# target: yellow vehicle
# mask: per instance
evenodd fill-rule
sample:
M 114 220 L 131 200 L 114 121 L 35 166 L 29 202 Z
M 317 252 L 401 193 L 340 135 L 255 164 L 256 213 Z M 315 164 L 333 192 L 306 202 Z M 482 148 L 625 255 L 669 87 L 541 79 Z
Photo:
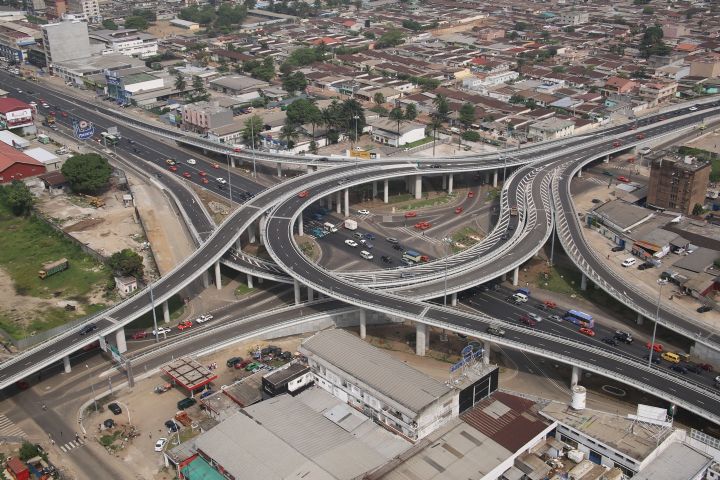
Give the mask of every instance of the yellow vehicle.
M 678 354 L 671 352 L 665 352 L 661 354 L 661 357 L 665 360 L 669 362 L 677 364 L 680 363 L 680 357 Z

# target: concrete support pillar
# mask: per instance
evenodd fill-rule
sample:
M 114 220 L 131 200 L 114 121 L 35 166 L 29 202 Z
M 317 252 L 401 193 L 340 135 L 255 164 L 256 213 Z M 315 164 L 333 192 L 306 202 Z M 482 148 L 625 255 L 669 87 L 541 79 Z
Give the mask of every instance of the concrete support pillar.
M 485 184 L 490 184 L 491 179 L 491 175 L 489 171 L 485 173 Z
M 447 188 L 447 177 L 448 176 L 444 175 L 442 177 L 442 185 L 441 189 L 444 190 Z
M 609 163 L 610 158 L 609 154 L 608 155 L 607 154 L 603 160 L 603 163 Z
M 70 357 L 68 356 L 67 356 L 63 357 L 64 372 L 66 373 L 70 373 L 71 371 Z
M 336 195 L 336 213 L 341 215 L 342 209 L 341 193 L 339 190 Z
M 448 175 L 448 194 L 452 194 L 453 190 L 454 178 L 454 173 L 453 175 L 452 173 Z
M 572 369 L 570 384 L 571 387 L 576 386 L 579 382 L 582 372 L 582 370 L 577 366 L 573 366 Z
M 415 175 L 414 190 L 414 195 L 415 199 L 421 199 L 422 195 L 422 176 L 420 175 Z
M 426 344 L 427 340 L 426 338 L 428 333 L 427 329 L 427 325 L 422 323 L 416 323 L 416 355 L 421 356 L 425 356 L 426 352 Z
M 582 291 L 586 291 L 587 289 L 588 280 L 587 276 L 583 273 L 581 275 L 581 283 L 580 287 Z
M 247 287 L 251 289 L 254 288 L 253 283 L 253 277 L 251 274 L 247 274 Z
M 366 310 L 364 309 L 360 309 L 359 316 L 360 338 L 365 340 L 366 336 Z
M 577 178 L 581 178 L 582 176 L 582 169 L 579 169 L 577 173 Z
M 170 318 L 169 307 L 168 301 L 164 301 L 162 304 L 162 308 L 163 316 L 164 323 L 168 323 L 170 322 Z
M 229 157 L 230 161 L 230 164 L 232 168 L 236 168 L 236 158 L 231 156 Z
M 218 290 L 222 289 L 222 279 L 221 274 L 220 263 L 221 262 L 217 261 L 214 266 L 215 277 L 215 281 L 216 287 Z
M 377 197 L 378 193 L 378 183 L 377 181 L 373 181 L 372 184 L 372 199 L 374 199 Z
M 296 305 L 301 303 L 301 298 L 300 283 L 296 280 L 293 281 L 294 287 L 294 291 L 295 303 Z
M 248 226 L 247 232 L 248 232 L 249 243 L 255 243 L 256 241 L 256 230 L 254 222 Z
M 301 211 L 299 216 L 298 217 L 297 221 L 298 235 L 302 236 L 304 233 L 303 216 L 303 212 Z
M 258 222 L 259 224 L 258 241 L 260 245 L 264 245 L 263 237 L 263 233 L 265 229 L 267 218 L 264 214 L 263 216 L 261 216 Z
M 281 162 L 277 162 L 277 177 L 280 178 L 282 177 L 282 164 Z
M 389 181 L 390 180 L 386 179 L 384 181 L 384 203 L 388 203 L 389 201 Z
M 349 189 L 345 187 L 344 192 L 344 213 L 345 217 L 349 217 L 350 213 L 349 212 Z
M 125 334 L 124 327 L 115 332 L 116 347 L 117 347 L 119 353 L 124 353 L 127 351 L 127 347 Z
M 453 293 L 452 295 L 451 293 L 451 306 L 456 307 L 457 305 L 457 293 Z
M 210 278 L 209 273 L 208 271 L 204 271 L 201 276 L 203 288 L 209 288 L 210 282 Z
M 491 344 L 489 341 L 485 341 L 484 343 L 483 341 L 483 356 L 482 361 L 484 365 L 488 365 L 490 364 L 490 360 Z
M 307 293 L 308 301 L 313 301 L 314 299 L 314 290 L 310 287 L 308 285 L 307 289 Z
M 241 237 L 238 237 L 235 243 L 235 248 L 239 253 L 242 249 Z
M 643 325 L 644 323 L 644 317 L 642 314 L 638 313 L 636 321 L 637 326 L 638 325 Z
M 493 173 L 493 184 L 492 184 L 494 188 L 497 188 L 498 184 L 498 171 L 496 168 Z
M 513 271 L 513 277 L 512 282 L 513 286 L 517 286 L 519 282 L 519 267 L 516 267 Z

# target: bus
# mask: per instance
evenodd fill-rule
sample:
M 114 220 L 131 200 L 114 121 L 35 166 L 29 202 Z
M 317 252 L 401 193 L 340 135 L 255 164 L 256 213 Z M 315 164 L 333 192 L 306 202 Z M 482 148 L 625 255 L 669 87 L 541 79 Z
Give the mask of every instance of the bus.
M 422 255 L 418 252 L 412 250 L 409 250 L 405 251 L 402 258 L 411 261 L 415 263 L 419 263 L 421 260 Z
M 101 134 L 103 141 L 103 143 L 107 146 L 114 146 L 118 144 L 119 143 L 119 139 L 117 136 L 110 134 L 106 132 L 102 132 Z
M 594 321 L 592 316 L 583 312 L 575 310 L 568 310 L 565 314 L 563 318 L 565 320 L 580 326 L 593 329 L 594 325 Z

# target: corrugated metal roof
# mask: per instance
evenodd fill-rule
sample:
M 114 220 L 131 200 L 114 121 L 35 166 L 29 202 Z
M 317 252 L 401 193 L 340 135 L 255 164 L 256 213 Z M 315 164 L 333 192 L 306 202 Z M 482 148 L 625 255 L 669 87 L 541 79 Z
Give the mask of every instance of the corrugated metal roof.
M 450 388 L 407 365 L 395 359 L 385 352 L 343 330 L 326 330 L 316 334 L 304 341 L 301 348 L 325 360 L 350 376 L 416 413 L 421 411 L 436 400 L 449 392 Z

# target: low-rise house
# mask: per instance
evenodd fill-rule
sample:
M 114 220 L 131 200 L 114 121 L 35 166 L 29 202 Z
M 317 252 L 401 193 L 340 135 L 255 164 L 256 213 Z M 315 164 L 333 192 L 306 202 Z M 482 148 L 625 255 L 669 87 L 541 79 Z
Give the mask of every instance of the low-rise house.
M 399 136 L 398 133 L 398 122 L 384 118 L 379 118 L 374 120 L 371 120 L 367 123 L 372 127 L 371 134 L 373 141 L 386 145 L 397 147 L 412 143 L 425 138 L 425 126 L 415 122 L 400 122 Z

